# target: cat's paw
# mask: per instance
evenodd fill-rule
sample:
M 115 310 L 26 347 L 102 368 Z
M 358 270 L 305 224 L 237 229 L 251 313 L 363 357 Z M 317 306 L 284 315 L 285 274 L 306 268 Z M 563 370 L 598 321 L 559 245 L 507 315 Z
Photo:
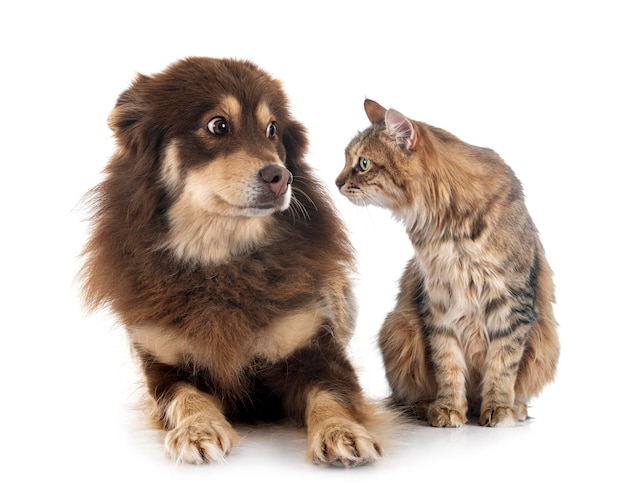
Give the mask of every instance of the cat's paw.
M 379 445 L 368 431 L 362 425 L 340 417 L 336 417 L 326 420 L 321 426 L 316 428 L 315 433 L 309 435 L 309 445 L 308 454 L 310 459 L 316 464 L 341 466 L 350 467 L 374 462 L 381 457 L 381 451 Z
M 196 464 L 215 462 L 223 462 L 237 439 L 237 435 L 228 422 L 212 420 L 204 414 L 198 414 L 185 419 L 177 427 L 167 432 L 165 440 L 165 451 L 168 456 L 177 462 L 183 463 Z
M 514 426 L 519 419 L 520 416 L 518 410 L 512 407 L 504 406 L 494 406 L 496 407 L 491 407 L 481 410 L 481 414 L 479 420 L 479 424 L 483 426 L 494 427 L 509 427 Z
M 438 403 L 433 403 L 428 410 L 428 421 L 432 427 L 453 427 L 457 428 L 462 426 L 467 422 L 467 418 L 464 412 L 452 408 Z
M 515 407 L 517 418 L 517 420 L 521 422 L 526 420 L 528 417 L 527 405 L 525 403 L 518 401 L 515 402 Z
M 406 408 L 405 407 L 405 412 L 410 414 L 419 420 L 425 421 L 428 420 L 428 412 L 431 405 L 432 401 L 421 400 L 413 404 Z

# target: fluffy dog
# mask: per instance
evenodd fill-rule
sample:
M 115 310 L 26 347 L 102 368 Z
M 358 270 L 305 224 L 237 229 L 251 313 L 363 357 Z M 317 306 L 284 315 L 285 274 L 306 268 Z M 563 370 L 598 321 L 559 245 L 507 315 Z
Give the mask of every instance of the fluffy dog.
M 117 142 L 117 150 L 105 170 L 103 180 L 90 194 L 93 227 L 86 247 L 81 283 L 87 308 L 110 307 L 126 329 L 131 347 L 144 372 L 146 388 L 154 401 L 156 417 L 166 433 L 164 450 L 175 460 L 188 463 L 221 461 L 238 439 L 231 422 L 290 420 L 307 428 L 307 455 L 315 463 L 353 466 L 378 460 L 381 449 L 370 428 L 378 410 L 365 398 L 346 350 L 355 318 L 350 276 L 354 260 L 346 232 L 320 183 L 303 160 L 307 142 L 304 127 L 292 118 L 281 84 L 249 61 L 189 57 L 152 76 L 139 75 L 119 98 L 108 120 Z

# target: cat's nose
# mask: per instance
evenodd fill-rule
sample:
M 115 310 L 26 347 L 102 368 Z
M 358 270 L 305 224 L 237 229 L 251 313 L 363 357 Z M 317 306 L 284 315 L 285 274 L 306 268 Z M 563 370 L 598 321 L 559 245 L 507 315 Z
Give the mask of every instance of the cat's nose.
M 335 182 L 336 186 L 340 189 L 345 185 L 345 179 L 343 179 L 340 175 L 336 180 Z

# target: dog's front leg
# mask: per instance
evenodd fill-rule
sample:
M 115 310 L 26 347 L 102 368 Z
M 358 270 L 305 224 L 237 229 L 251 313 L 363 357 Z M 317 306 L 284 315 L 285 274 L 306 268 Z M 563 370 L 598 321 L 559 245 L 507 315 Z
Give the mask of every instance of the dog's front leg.
M 374 462 L 380 458 L 381 452 L 379 445 L 366 428 L 357 421 L 352 413 L 344 404 L 339 396 L 329 391 L 321 389 L 315 389 L 309 393 L 307 401 L 306 418 L 308 437 L 308 457 L 318 464 L 325 464 L 342 465 L 348 467 Z
M 177 462 L 196 464 L 224 461 L 237 439 L 237 435 L 224 415 L 222 405 L 219 398 L 199 389 L 189 381 L 189 377 L 183 368 L 161 362 L 141 349 L 137 342 L 136 347 L 138 356 L 141 360 L 148 392 L 156 401 L 156 410 L 154 414 L 158 422 L 166 432 L 164 444 L 166 455 Z
M 158 362 L 147 357 L 144 361 L 144 370 L 148 389 L 157 402 L 157 415 L 166 432 L 165 443 L 165 453 L 176 462 L 197 464 L 224 461 L 237 439 L 237 435 L 223 414 L 220 403 L 214 396 L 202 391 L 180 377 L 175 368 Z
M 232 446 L 237 440 L 237 436 L 230 424 L 224 416 L 216 398 L 199 390 L 191 384 L 182 382 L 172 385 L 167 396 L 163 397 L 159 400 L 159 410 L 167 431 L 165 441 L 165 451 L 168 456 L 177 462 L 198 464 L 208 462 L 222 462 L 231 450 Z

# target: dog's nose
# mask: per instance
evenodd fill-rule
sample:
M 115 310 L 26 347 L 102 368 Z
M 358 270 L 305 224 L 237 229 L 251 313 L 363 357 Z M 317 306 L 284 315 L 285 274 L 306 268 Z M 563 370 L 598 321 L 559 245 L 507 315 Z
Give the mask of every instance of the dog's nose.
M 293 182 L 293 176 L 289 170 L 279 165 L 271 164 L 263 168 L 259 171 L 259 175 L 262 181 L 267 184 L 272 192 L 278 197 L 286 193 L 289 185 Z

